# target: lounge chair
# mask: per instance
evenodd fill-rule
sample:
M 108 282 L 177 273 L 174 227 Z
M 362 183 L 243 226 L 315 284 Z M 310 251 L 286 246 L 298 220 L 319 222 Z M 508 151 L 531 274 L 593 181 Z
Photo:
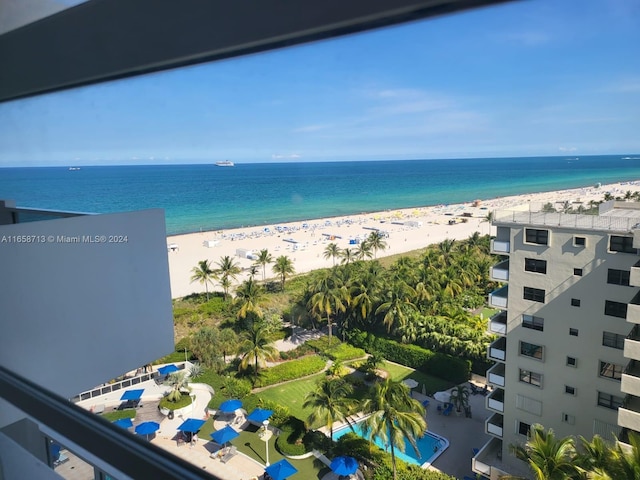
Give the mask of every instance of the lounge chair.
M 220 460 L 222 463 L 226 463 L 233 458 L 237 454 L 237 450 L 236 446 L 231 446 L 229 450 L 222 456 Z
M 451 403 L 447 405 L 442 414 L 446 416 L 448 416 L 450 415 L 453 408 L 453 403 L 452 405 Z

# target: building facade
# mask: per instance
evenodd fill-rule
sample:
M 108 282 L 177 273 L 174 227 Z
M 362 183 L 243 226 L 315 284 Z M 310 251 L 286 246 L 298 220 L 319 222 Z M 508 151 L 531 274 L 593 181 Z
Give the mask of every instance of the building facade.
M 514 211 L 495 212 L 493 223 L 497 231 L 490 247 L 504 259 L 492 268 L 492 278 L 505 284 L 489 296 L 489 304 L 501 310 L 490 319 L 489 330 L 499 337 L 488 348 L 488 357 L 496 362 L 487 372 L 487 381 L 494 387 L 486 402 L 488 413 L 485 430 L 493 437 L 473 458 L 473 470 L 494 480 L 504 474 L 527 475 L 526 465 L 510 454 L 509 446 L 526 442 L 530 425 L 537 423 L 554 430 L 557 436 L 581 435 L 589 439 L 597 434 L 610 441 L 625 437 L 626 429 L 640 430 L 640 337 L 637 325 L 640 321 L 640 270 L 638 252 L 640 237 L 634 238 L 640 219 L 640 204 L 609 202 L 601 205 L 599 215 L 593 215 Z

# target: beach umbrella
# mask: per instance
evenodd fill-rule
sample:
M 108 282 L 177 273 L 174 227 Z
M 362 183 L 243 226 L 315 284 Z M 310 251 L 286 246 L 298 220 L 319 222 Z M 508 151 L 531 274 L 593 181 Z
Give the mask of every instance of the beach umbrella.
M 252 421 L 257 423 L 261 423 L 270 418 L 274 411 L 256 408 L 247 416 L 247 420 Z
M 207 422 L 201 419 L 189 418 L 180 425 L 177 430 L 187 432 L 194 433 L 199 431 L 202 426 Z
M 151 421 L 147 421 L 140 424 L 135 428 L 135 432 L 140 435 L 145 435 L 148 439 L 148 435 L 155 433 L 161 426 L 156 422 Z
M 291 465 L 286 459 L 283 459 L 267 467 L 265 470 L 273 480 L 283 480 L 293 475 L 298 472 L 296 468 Z
M 403 382 L 407 387 L 411 389 L 415 388 L 420 384 L 414 379 L 411 378 L 403 380 Z
M 161 375 L 166 375 L 179 371 L 179 368 L 174 364 L 170 364 L 159 368 L 158 371 Z
M 447 391 L 439 391 L 441 392 L 436 392 L 433 396 L 434 399 L 438 401 L 443 403 L 447 403 L 450 401 L 451 393 Z
M 133 422 L 132 422 L 131 418 L 120 418 L 112 423 L 122 428 L 129 428 L 133 426 Z
M 214 441 L 219 444 L 223 445 L 228 442 L 239 436 L 239 433 L 231 427 L 227 425 L 223 428 L 212 433 L 211 436 Z
M 144 391 L 144 389 L 139 389 L 135 390 L 126 390 L 122 395 L 120 399 L 122 401 L 131 401 L 140 400 L 141 396 Z
M 336 474 L 341 476 L 346 475 L 344 476 L 355 474 L 359 466 L 357 461 L 355 458 L 348 456 L 339 456 L 334 458 L 331 462 L 330 467 L 332 471 Z
M 220 405 L 219 410 L 224 413 L 232 413 L 242 407 L 242 403 L 240 400 L 236 399 L 232 399 L 224 402 Z

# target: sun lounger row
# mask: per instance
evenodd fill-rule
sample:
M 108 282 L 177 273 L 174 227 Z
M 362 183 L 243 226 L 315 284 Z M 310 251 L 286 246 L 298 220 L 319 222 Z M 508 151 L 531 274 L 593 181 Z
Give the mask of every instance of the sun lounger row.
M 223 448 L 215 452 L 210 455 L 211 458 L 219 458 L 222 463 L 226 463 L 230 460 L 237 455 L 237 446 L 231 446 L 229 447 Z

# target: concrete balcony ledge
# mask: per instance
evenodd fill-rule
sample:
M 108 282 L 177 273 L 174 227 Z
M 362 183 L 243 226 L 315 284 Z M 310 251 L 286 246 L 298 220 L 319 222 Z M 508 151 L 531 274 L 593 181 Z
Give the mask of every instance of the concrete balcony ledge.
M 640 361 L 640 338 L 638 335 L 638 328 L 634 326 L 634 328 L 624 341 L 624 356 L 629 359 L 636 360 Z
M 498 413 L 494 413 L 493 415 L 486 420 L 485 427 L 486 433 L 502 439 L 503 433 L 503 415 Z
M 501 388 L 496 388 L 486 399 L 486 409 L 494 411 L 500 413 L 504 413 L 504 390 Z
M 488 351 L 488 359 L 492 360 L 504 362 L 506 359 L 506 337 L 501 337 L 496 340 L 490 344 Z
M 640 431 L 640 398 L 632 397 L 631 401 L 626 403 L 623 407 L 619 407 L 618 412 L 618 425 L 625 428 L 628 428 L 635 431 Z
M 628 304 L 627 310 L 626 321 L 635 324 L 640 324 L 640 292 L 634 296 Z
M 509 254 L 510 252 L 510 242 L 508 241 L 501 241 L 497 240 L 493 239 L 495 240 L 491 240 L 490 247 L 491 253 L 500 254 Z
M 497 308 L 506 309 L 508 304 L 508 286 L 505 286 L 489 294 L 488 302 L 490 306 Z
M 639 287 L 640 287 L 640 260 L 630 268 L 630 278 L 629 280 L 630 286 Z
M 492 280 L 503 282 L 508 281 L 509 277 L 509 260 L 505 260 L 490 268 L 490 276 Z
M 507 311 L 501 311 L 491 317 L 489 323 L 489 329 L 490 333 L 502 335 L 506 335 L 507 331 Z
M 498 363 L 490 368 L 487 372 L 487 379 L 490 384 L 500 387 L 505 387 L 505 365 L 502 363 Z
M 525 478 L 531 473 L 526 469 L 523 469 L 522 473 L 518 471 L 518 475 L 513 471 L 513 467 L 507 469 L 502 460 L 502 440 L 494 437 L 481 447 L 479 451 L 472 459 L 472 469 L 474 473 L 478 474 L 490 479 L 514 476 Z

